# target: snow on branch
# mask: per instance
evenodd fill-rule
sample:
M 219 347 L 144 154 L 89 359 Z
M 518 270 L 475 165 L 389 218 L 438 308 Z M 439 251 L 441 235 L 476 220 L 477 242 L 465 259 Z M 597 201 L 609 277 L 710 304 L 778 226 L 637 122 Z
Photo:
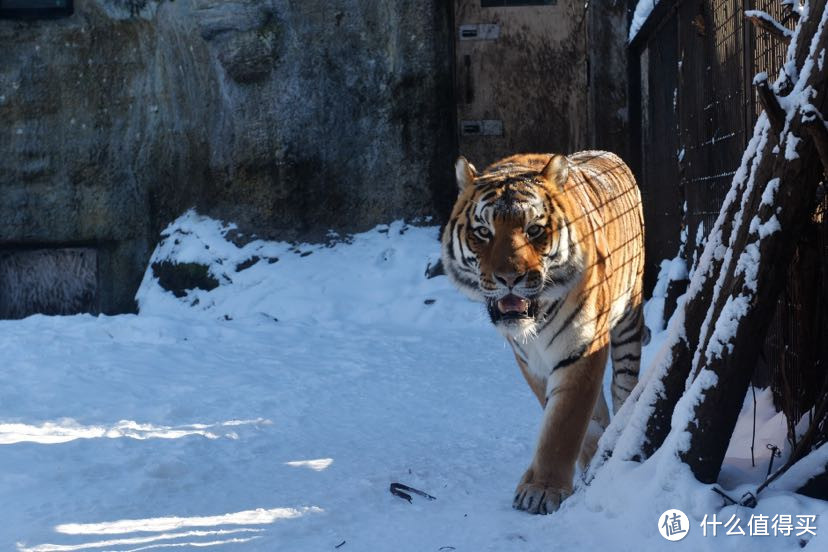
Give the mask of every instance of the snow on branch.
M 788 45 L 793 35 L 793 31 L 787 28 L 780 23 L 766 12 L 759 10 L 746 10 L 745 15 L 753 24 L 769 33 Z
M 811 136 L 814 141 L 825 174 L 828 175 L 828 130 L 825 122 L 818 110 L 812 104 L 805 104 L 800 109 L 803 125 Z
M 660 458 L 681 459 L 701 482 L 715 482 L 758 356 L 755 338 L 765 334 L 798 236 L 813 207 L 816 186 L 822 177 L 819 161 L 828 166 L 828 132 L 824 120 L 828 99 L 823 64 L 828 42 L 826 0 L 809 0 L 801 11 L 795 32 L 785 31 L 789 43 L 784 69 L 771 87 L 765 74 L 759 74 L 754 81 L 765 109 L 759 117 L 750 140 L 684 297 L 668 327 L 668 336 L 633 395 L 634 405 L 625 405 L 600 442 L 596 468 L 588 476 L 593 476 L 602 463 L 607 467 L 629 461 L 645 461 L 663 451 Z
M 828 442 L 820 446 L 810 454 L 803 457 L 797 462 L 793 464 L 786 470 L 780 469 L 777 473 L 780 477 L 767 481 L 764 485 L 778 491 L 784 490 L 791 491 L 796 491 L 802 487 L 811 479 L 821 473 L 825 472 L 828 467 Z
M 754 78 L 753 82 L 757 89 L 757 94 L 760 102 L 768 117 L 770 123 L 773 130 L 778 133 L 782 131 L 786 117 L 785 112 L 781 106 L 779 100 L 768 84 L 767 73 L 761 72 Z
M 706 338 L 699 341 L 694 366 L 696 380 L 679 403 L 688 415 L 692 404 L 692 420 L 683 431 L 690 435 L 689 449 L 680 428 L 675 427 L 668 440 L 700 481 L 711 482 L 716 480 L 738 412 L 739 400 L 748 386 L 758 353 L 749 343 L 757 335 L 764 335 L 778 292 L 784 281 L 786 260 L 792 256 L 797 235 L 813 207 L 812 200 L 820 175 L 814 168 L 816 146 L 802 139 L 809 134 L 804 125 L 801 108 L 812 101 L 824 108 L 826 103 L 824 74 L 815 69 L 827 42 L 825 0 L 811 0 L 804 11 L 788 49 L 788 60 L 795 63 L 798 76 L 790 93 L 781 99 L 768 89 L 766 79 L 759 79 L 759 89 L 766 88 L 766 121 L 782 118 L 783 132 L 774 134 L 757 157 L 758 162 L 752 169 L 750 179 L 757 183 L 757 193 L 750 193 L 734 222 L 734 234 L 726 255 L 738 260 L 726 268 L 727 278 L 719 283 L 726 283 L 726 291 L 712 301 L 713 318 L 705 322 L 716 322 Z M 780 185 L 789 190 L 787 194 L 774 194 Z M 759 118 L 756 129 L 761 130 L 763 116 Z M 677 404 L 674 420 L 681 410 Z
M 733 178 L 733 185 L 724 198 L 722 208 L 714 224 L 689 283 L 685 297 L 677 307 L 667 329 L 668 337 L 650 368 L 616 416 L 599 444 L 598 460 L 587 479 L 611 456 L 613 462 L 646 460 L 660 447 L 673 426 L 684 428 L 687 415 L 678 420 L 673 420 L 673 407 L 692 382 L 691 367 L 698 361 L 694 358 L 700 338 L 705 338 L 713 316 L 710 305 L 716 302 L 722 287 L 718 277 L 725 273 L 731 259 L 729 254 L 734 223 L 753 184 L 752 176 L 768 137 L 769 126 L 766 117 L 761 117 L 762 123 L 748 145 L 739 168 Z
M 628 36 L 628 42 L 632 42 L 645 22 L 652 12 L 659 0 L 638 0 L 633 15 Z
M 787 15 L 783 19 L 783 24 L 792 18 L 799 18 L 803 11 L 803 7 L 799 0 L 781 0 L 780 4 Z

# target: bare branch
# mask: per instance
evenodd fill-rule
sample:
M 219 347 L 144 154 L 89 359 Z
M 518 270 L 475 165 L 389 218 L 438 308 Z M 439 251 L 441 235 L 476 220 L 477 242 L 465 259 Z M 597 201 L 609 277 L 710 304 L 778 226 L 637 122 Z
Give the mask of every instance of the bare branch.
M 783 25 L 792 19 L 796 19 L 798 21 L 801 15 L 802 6 L 800 5 L 799 0 L 782 0 L 781 2 L 782 8 L 785 14 L 782 21 Z
M 770 88 L 767 81 L 767 74 L 761 73 L 756 76 L 753 82 L 757 89 L 758 97 L 768 117 L 772 130 L 778 134 L 782 131 L 785 121 L 785 113 L 776 95 Z
M 828 130 L 822 117 L 813 106 L 809 105 L 802 108 L 800 111 L 802 115 L 802 121 L 803 125 L 813 139 L 818 155 L 823 167 L 824 174 L 828 176 Z

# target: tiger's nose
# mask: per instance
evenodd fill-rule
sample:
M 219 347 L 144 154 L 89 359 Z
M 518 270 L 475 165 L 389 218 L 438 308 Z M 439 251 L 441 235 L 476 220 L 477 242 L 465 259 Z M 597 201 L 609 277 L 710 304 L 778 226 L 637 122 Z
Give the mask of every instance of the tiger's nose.
M 494 277 L 498 282 L 506 286 L 511 289 L 523 280 L 526 276 L 527 272 L 520 273 L 512 271 L 510 272 L 495 272 Z

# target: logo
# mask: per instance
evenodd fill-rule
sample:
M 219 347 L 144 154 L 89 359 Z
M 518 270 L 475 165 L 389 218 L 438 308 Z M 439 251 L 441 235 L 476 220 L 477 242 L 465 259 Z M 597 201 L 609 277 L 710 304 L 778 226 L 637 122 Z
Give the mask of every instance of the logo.
M 682 539 L 688 534 L 690 526 L 689 519 L 681 510 L 674 509 L 670 509 L 661 514 L 658 521 L 658 529 L 662 537 L 670 541 L 678 541 Z

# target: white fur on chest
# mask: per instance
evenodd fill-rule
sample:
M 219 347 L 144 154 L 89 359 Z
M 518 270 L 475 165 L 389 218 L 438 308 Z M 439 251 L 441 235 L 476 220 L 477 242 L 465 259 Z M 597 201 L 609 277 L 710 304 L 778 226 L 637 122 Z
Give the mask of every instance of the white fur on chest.
M 562 370 L 553 371 L 558 363 L 570 357 L 578 351 L 589 345 L 595 338 L 595 317 L 592 309 L 586 306 L 566 326 L 562 326 L 563 322 L 569 319 L 571 314 L 577 307 L 577 301 L 572 297 L 568 297 L 564 305 L 558 313 L 555 320 L 540 333 L 519 345 L 524 355 L 529 373 L 545 383 L 547 390 L 556 386 L 556 382 L 562 374 Z

